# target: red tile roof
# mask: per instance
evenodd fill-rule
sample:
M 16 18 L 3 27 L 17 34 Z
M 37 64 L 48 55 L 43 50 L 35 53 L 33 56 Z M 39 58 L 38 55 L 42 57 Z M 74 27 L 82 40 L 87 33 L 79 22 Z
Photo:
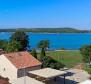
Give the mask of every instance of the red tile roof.
M 31 67 L 39 65 L 41 65 L 41 62 L 39 61 L 35 58 L 29 53 L 26 51 L 22 51 L 24 52 L 16 52 L 5 54 L 4 54 L 10 62 L 14 65 L 15 65 L 15 67 L 19 69 L 24 68 Z

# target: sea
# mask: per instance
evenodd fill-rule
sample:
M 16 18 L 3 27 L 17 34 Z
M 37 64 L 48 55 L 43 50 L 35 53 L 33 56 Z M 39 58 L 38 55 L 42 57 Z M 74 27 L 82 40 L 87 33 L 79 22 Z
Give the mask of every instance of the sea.
M 63 48 L 69 50 L 77 50 L 81 48 L 82 46 L 86 45 L 90 45 L 91 43 L 91 33 L 33 33 L 29 32 L 31 33 L 27 33 L 29 37 L 29 42 L 31 50 L 32 49 L 34 48 L 39 49 L 37 47 L 39 42 L 42 40 L 49 40 L 50 45 L 49 46 L 49 50 L 59 50 Z M 3 40 L 9 40 L 12 34 L 13 33 L 5 32 L 1 32 L 0 35 L 0 39 Z

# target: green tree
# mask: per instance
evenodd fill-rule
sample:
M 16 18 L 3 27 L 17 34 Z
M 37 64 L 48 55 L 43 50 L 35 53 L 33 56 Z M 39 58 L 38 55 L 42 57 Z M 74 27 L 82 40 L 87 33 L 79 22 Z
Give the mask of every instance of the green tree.
M 91 66 L 91 45 L 87 45 L 82 47 L 81 46 L 80 51 L 83 57 L 83 61 L 86 63 L 90 64 Z
M 19 42 L 21 46 L 21 47 L 20 51 L 27 50 L 25 49 L 29 48 L 29 42 L 28 35 L 23 31 L 18 30 L 14 33 L 13 33 L 10 39 L 11 39 L 11 42 L 13 40 Z
M 44 48 L 46 50 L 48 47 L 49 49 L 49 40 L 41 40 L 38 45 L 38 48 Z
M 36 49 L 32 49 L 31 54 L 36 58 L 37 58 L 37 54 Z
M 46 53 L 45 52 L 48 47 L 49 49 L 49 41 L 47 40 L 41 40 L 38 45 L 38 48 L 41 48 L 40 59 L 41 61 L 42 57 L 46 56 Z
M 20 50 L 21 48 L 20 42 L 19 44 L 18 42 L 13 40 L 14 41 L 10 41 L 6 43 L 4 47 L 4 51 L 9 52 L 16 52 Z

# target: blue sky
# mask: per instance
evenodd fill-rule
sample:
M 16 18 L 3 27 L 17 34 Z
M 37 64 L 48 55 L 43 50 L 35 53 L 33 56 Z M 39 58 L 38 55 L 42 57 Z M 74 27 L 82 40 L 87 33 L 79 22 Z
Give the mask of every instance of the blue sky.
M 25 28 L 24 27 L 28 28 L 41 27 L 72 27 L 80 29 L 91 29 L 91 0 L 0 0 L 0 28 L 12 28 L 21 27 Z

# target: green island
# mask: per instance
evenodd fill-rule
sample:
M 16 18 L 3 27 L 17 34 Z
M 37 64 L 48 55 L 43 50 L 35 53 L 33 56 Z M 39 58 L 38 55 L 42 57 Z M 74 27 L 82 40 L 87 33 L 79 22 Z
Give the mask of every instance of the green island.
M 19 28 L 5 29 L 0 29 L 0 32 L 16 32 L 14 31 L 19 30 L 27 32 L 40 33 L 91 33 L 91 30 L 81 30 L 73 28 L 68 28 L 64 27 L 66 28 Z

